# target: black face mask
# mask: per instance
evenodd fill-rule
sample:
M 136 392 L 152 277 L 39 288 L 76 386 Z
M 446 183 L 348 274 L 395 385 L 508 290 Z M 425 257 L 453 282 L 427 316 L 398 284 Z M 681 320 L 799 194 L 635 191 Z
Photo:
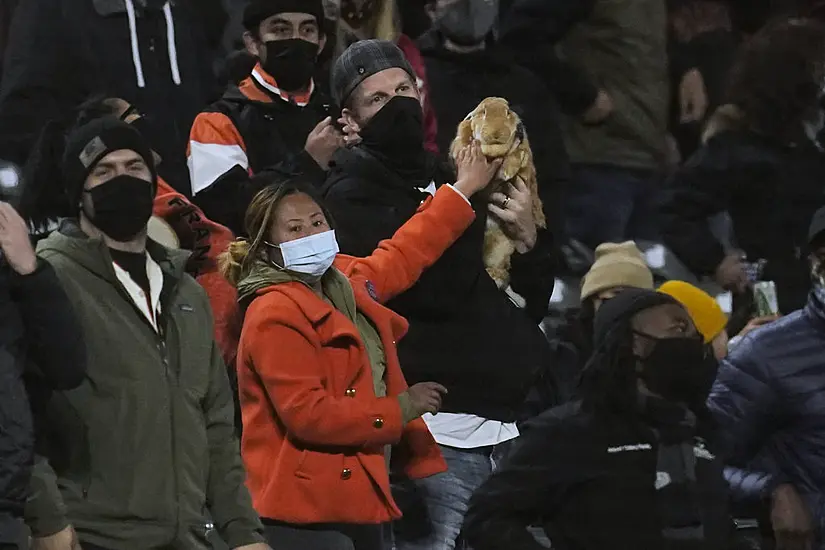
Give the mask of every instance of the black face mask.
M 475 46 L 483 42 L 492 29 L 498 16 L 499 0 L 459 0 L 447 6 L 436 20 L 435 25 L 446 38 L 461 46 Z
M 86 212 L 87 217 L 98 229 L 111 238 L 120 242 L 125 242 L 132 239 L 145 229 L 153 209 L 154 190 L 152 184 L 142 179 L 127 175 L 120 175 L 92 189 L 83 191 L 90 195 L 95 214 L 93 218 Z
M 685 403 L 689 405 L 702 403 L 706 400 L 716 376 L 718 364 L 711 351 L 699 337 L 655 338 L 643 333 L 636 334 L 654 342 L 654 348 L 647 357 L 638 359 L 642 366 L 640 377 L 649 390 L 669 401 Z
M 266 61 L 262 63 L 262 67 L 269 75 L 273 77 L 278 87 L 287 92 L 293 92 L 301 90 L 308 86 L 314 74 L 318 49 L 318 45 L 302 39 L 289 39 L 268 41 L 264 44 L 266 51 Z
M 381 152 L 389 156 L 407 154 L 412 151 L 419 152 L 423 149 L 424 138 L 423 121 L 423 111 L 419 100 L 411 97 L 395 96 L 386 103 L 382 109 L 372 117 L 360 133 L 363 145 L 368 149 Z

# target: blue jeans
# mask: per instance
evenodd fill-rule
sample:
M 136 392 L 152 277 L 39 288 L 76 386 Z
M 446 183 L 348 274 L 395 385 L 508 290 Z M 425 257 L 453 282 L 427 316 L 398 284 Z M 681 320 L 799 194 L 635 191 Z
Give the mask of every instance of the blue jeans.
M 599 165 L 575 165 L 573 169 L 569 194 L 567 198 L 565 219 L 567 236 L 581 242 L 592 249 L 605 242 L 619 242 L 638 239 L 655 239 L 657 235 L 656 213 L 656 198 L 658 187 L 651 172 Z
M 419 480 L 402 480 L 393 484 L 393 494 L 405 517 L 393 523 L 395 550 L 448 550 L 468 548 L 459 536 L 471 496 L 490 476 L 500 465 L 510 446 L 510 441 L 496 446 L 471 449 L 462 449 L 440 446 L 443 455 L 448 465 L 448 471 L 431 477 Z

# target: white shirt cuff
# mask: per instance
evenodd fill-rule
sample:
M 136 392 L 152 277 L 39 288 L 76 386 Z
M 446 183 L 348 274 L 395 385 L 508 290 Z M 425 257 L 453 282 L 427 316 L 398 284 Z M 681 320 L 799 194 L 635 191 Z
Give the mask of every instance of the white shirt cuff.
M 451 184 L 449 184 L 445 185 L 454 191 L 462 198 L 466 201 L 468 205 L 472 205 L 471 204 L 469 200 L 462 192 L 457 189 Z

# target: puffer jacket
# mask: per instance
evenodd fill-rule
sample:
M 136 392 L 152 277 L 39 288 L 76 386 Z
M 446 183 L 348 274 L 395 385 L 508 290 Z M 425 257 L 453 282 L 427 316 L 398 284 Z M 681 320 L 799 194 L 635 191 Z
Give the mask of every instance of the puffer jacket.
M 825 531 L 825 396 L 825 374 L 822 351 L 825 347 L 825 302 L 814 292 L 805 308 L 753 333 L 745 338 L 722 364 L 708 404 L 719 424 L 720 442 L 730 465 L 745 464 L 758 471 L 748 475 L 729 467 L 726 474 L 734 492 L 742 496 L 765 497 L 780 483 L 791 482 L 807 502 L 819 533 L 819 549 L 825 548 L 821 537 Z

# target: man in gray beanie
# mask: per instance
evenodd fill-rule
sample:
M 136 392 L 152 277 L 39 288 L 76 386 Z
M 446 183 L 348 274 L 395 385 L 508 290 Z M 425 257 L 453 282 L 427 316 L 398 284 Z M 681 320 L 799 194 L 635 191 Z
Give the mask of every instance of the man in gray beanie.
M 471 493 L 485 480 L 518 432 L 515 422 L 521 419 L 527 392 L 546 363 L 547 343 L 537 324 L 546 311 L 547 296 L 537 297 L 535 277 L 554 277 L 537 268 L 535 242 L 525 244 L 513 259 L 512 288 L 527 300 L 527 310 L 516 307 L 485 272 L 482 257 L 487 210 L 486 197 L 474 205 L 478 218 L 463 236 L 406 292 L 387 305 L 410 321 L 410 329 L 398 349 L 407 382 L 436 380 L 450 389 L 439 416 L 426 415 L 424 419 L 440 446 L 450 471 L 425 479 L 413 480 L 400 476 L 392 487 L 405 518 L 393 523 L 396 550 L 448 550 L 454 548 Z M 420 95 L 410 63 L 396 45 L 388 41 L 368 40 L 355 43 L 337 59 L 331 75 L 331 94 L 340 105 L 348 130 L 360 134 L 361 144 L 337 151 L 323 192 L 334 220 L 341 252 L 357 256 L 369 256 L 380 241 L 391 237 L 438 187 L 456 181 L 452 170 L 425 150 Z M 518 203 L 515 195 L 508 203 Z

